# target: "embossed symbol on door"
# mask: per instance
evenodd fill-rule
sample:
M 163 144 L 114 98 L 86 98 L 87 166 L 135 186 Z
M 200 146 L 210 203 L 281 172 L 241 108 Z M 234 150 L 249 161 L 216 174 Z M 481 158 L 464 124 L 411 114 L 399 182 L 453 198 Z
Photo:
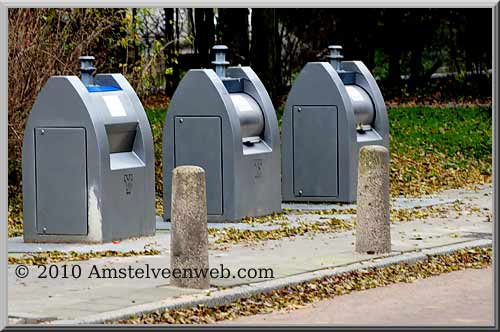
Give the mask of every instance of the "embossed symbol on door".
M 127 195 L 129 195 L 131 194 L 133 186 L 133 174 L 126 174 L 124 175 L 125 191 Z
M 256 159 L 255 161 L 254 159 L 255 174 L 255 178 L 257 178 L 262 177 L 262 173 L 263 163 L 261 159 Z

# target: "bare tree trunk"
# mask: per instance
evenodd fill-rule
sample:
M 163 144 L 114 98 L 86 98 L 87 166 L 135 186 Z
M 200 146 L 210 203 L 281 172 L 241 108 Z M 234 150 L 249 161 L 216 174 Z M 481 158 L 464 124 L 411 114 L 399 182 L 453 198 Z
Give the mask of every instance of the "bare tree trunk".
M 174 8 L 164 8 L 164 38 L 166 43 L 174 41 L 174 31 L 173 27 L 174 15 Z M 169 68 L 177 65 L 172 61 L 175 57 L 175 47 L 173 43 L 165 48 L 165 67 Z M 170 95 L 175 89 L 176 85 L 169 79 L 168 75 L 166 75 L 165 85 L 166 93 Z
M 179 28 L 180 20 L 179 16 L 180 12 L 178 7 L 175 10 L 175 35 L 174 50 L 175 56 L 178 56 L 179 52 L 180 26 Z M 180 72 L 178 64 L 174 64 L 173 69 L 172 85 L 176 88 L 180 80 Z
M 194 14 L 194 10 L 193 8 L 189 8 L 187 9 L 189 21 L 189 30 L 190 30 L 193 37 L 193 40 L 196 40 L 195 20 Z M 196 54 L 196 49 L 193 46 L 194 50 Z M 193 44 L 193 45 L 194 46 L 194 41 Z
M 402 55 L 395 49 L 391 49 L 389 52 L 389 63 L 388 78 L 389 82 L 394 83 L 399 83 L 401 79 L 400 57 Z
M 138 44 L 135 40 L 134 42 L 133 51 L 133 55 L 131 56 L 132 60 L 133 63 L 135 64 L 138 58 L 139 52 Z M 136 24 L 137 16 L 137 10 L 138 9 L 134 8 L 132 10 L 132 23 L 134 24 L 134 28 L 137 28 Z
M 220 9 L 219 13 L 218 34 L 222 44 L 226 44 L 229 48 L 228 57 L 231 64 L 236 65 L 240 64 L 243 65 L 248 64 L 249 60 L 249 23 L 248 19 L 249 11 L 247 8 L 238 8 L 234 9 Z
M 417 44 L 411 52 L 410 63 L 410 79 L 414 84 L 418 84 L 420 81 L 423 73 L 422 56 L 422 50 L 419 46 Z
M 215 34 L 214 17 L 214 13 L 212 8 L 197 8 L 194 10 L 195 26 L 195 39 L 194 43 L 195 47 L 195 51 L 198 57 L 199 66 L 203 68 L 210 68 L 210 49 L 215 42 Z
M 399 32 L 402 18 L 402 13 L 400 9 L 386 9 L 385 28 L 384 32 L 388 34 L 385 39 L 385 46 L 387 53 L 389 57 L 388 80 L 390 85 L 397 86 L 401 80 L 401 66 L 400 62 L 401 58 L 401 47 L 396 41 L 401 37 Z
M 275 22 L 274 9 L 256 8 L 252 10 L 252 39 L 251 43 L 252 53 L 251 65 L 266 87 L 272 98 L 277 98 L 277 78 L 275 75 L 276 71 L 275 67 L 276 61 L 276 26 Z

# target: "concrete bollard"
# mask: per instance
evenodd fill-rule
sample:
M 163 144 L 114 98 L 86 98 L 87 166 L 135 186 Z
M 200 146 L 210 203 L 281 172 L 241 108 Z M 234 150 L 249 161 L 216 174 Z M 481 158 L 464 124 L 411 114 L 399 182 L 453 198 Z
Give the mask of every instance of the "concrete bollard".
M 183 166 L 173 169 L 171 208 L 171 285 L 179 287 L 205 289 L 210 287 L 210 277 L 208 273 L 209 263 L 206 194 L 205 173 L 202 168 L 194 166 Z M 183 274 L 175 274 L 176 270 L 181 270 Z
M 375 146 L 365 146 L 360 149 L 359 158 L 357 195 L 357 207 L 356 240 L 355 251 L 359 253 L 391 253 L 390 218 L 389 175 L 389 152 L 387 148 L 373 145 Z

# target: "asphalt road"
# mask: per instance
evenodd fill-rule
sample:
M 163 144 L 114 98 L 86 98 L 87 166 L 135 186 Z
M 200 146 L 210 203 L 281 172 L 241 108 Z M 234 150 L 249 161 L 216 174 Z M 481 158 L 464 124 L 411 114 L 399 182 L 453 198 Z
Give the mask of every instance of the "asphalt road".
M 280 325 L 303 324 L 352 325 L 396 325 L 400 326 L 415 325 L 465 325 L 469 326 L 486 325 L 493 325 L 494 320 L 493 315 L 493 268 L 476 270 L 472 269 L 454 272 L 416 281 L 408 284 L 404 283 L 358 292 L 315 303 L 304 308 L 287 312 L 276 312 L 272 313 L 240 318 L 233 321 L 225 321 L 220 323 L 244 325 L 249 324 Z

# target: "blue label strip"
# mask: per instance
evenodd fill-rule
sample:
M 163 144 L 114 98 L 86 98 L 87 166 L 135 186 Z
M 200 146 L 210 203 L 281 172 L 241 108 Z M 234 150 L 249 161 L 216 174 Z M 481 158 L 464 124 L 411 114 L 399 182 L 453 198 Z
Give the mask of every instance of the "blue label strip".
M 87 87 L 88 92 L 92 93 L 93 92 L 105 92 L 118 91 L 122 90 L 121 88 L 113 86 L 91 86 Z

